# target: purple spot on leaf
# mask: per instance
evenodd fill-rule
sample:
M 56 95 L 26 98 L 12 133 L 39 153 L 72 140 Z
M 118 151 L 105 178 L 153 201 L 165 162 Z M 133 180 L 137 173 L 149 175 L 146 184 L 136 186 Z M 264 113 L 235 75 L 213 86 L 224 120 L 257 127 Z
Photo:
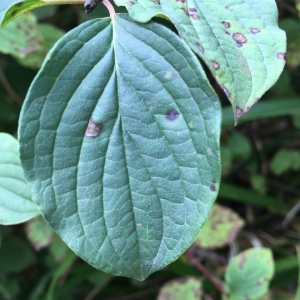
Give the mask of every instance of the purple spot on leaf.
M 170 121 L 175 121 L 179 116 L 180 115 L 179 112 L 178 112 L 174 109 L 170 109 L 166 114 L 166 119 Z

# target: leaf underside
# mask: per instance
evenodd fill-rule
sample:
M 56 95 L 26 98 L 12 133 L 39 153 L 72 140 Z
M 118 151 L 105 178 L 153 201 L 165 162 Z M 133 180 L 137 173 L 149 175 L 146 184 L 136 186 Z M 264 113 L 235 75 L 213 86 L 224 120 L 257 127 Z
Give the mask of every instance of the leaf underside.
M 0 133 L 0 225 L 10 225 L 22 223 L 38 215 L 39 213 L 36 206 L 31 199 L 31 194 L 24 175 L 21 165 L 18 148 L 18 144 L 17 140 L 8 134 L 4 133 Z
M 285 64 L 286 40 L 286 34 L 277 26 L 278 14 L 275 0 L 188 0 L 179 0 L 175 1 L 165 0 L 156 1 L 148 0 L 114 0 L 117 5 L 126 6 L 132 18 L 140 22 L 146 22 L 157 15 L 164 14 L 169 17 L 176 27 L 180 35 L 194 52 L 200 56 L 209 68 L 232 105 L 236 122 L 239 117 L 246 113 L 277 80 L 282 71 Z
M 173 33 L 161 25 L 151 22 L 145 25 L 134 22 L 128 15 L 116 15 L 115 20 L 103 19 L 86 22 L 63 37 L 49 53 L 41 70 L 31 87 L 24 104 L 20 120 L 19 134 L 22 165 L 33 192 L 33 197 L 46 219 L 68 245 L 80 256 L 92 265 L 109 273 L 131 277 L 141 280 L 179 257 L 192 243 L 208 215 L 217 194 L 220 173 L 219 152 L 220 108 L 218 100 L 196 58 L 186 45 Z

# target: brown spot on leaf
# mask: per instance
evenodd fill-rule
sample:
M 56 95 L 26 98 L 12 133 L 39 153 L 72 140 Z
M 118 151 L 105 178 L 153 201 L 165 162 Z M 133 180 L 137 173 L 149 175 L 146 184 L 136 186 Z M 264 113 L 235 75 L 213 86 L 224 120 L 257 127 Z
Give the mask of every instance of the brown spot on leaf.
M 204 54 L 204 50 L 202 46 L 198 43 L 196 45 L 203 54 Z
M 92 138 L 96 138 L 100 133 L 104 125 L 95 123 L 92 119 L 90 119 L 84 136 L 87 137 Z
M 170 109 L 166 114 L 166 119 L 169 121 L 175 121 L 179 116 L 180 115 L 179 112 L 174 109 Z
M 217 70 L 221 69 L 220 68 L 219 62 L 218 64 L 216 61 L 211 61 L 214 69 Z
M 256 28 L 253 28 L 249 31 L 253 34 L 256 34 L 262 32 L 260 30 Z
M 189 14 L 192 19 L 196 20 L 200 20 L 200 17 L 196 14 Z
M 223 21 L 222 22 L 223 26 L 227 28 L 230 28 L 231 27 L 229 22 Z
M 182 8 L 181 8 L 188 17 L 189 15 L 189 13 L 186 9 Z
M 280 59 L 285 60 L 285 57 L 286 53 L 281 52 L 277 54 L 277 57 Z
M 234 33 L 232 36 L 233 38 L 236 42 L 238 46 L 239 47 L 240 47 L 245 43 L 247 42 L 247 38 L 241 33 L 237 32 L 238 33 Z
M 242 269 L 246 261 L 246 254 L 244 253 L 242 253 L 239 260 L 239 268 Z

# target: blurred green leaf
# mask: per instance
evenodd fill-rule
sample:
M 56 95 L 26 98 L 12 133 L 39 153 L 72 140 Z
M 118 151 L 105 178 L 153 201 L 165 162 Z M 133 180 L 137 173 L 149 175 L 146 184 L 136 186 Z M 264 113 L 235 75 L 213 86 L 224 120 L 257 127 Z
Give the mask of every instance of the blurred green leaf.
M 228 146 L 221 146 L 220 152 L 221 154 L 221 166 L 222 174 L 225 175 L 229 173 L 232 161 L 232 157 L 230 149 Z
M 4 133 L 0 133 L 0 224 L 6 225 L 22 223 L 38 215 L 39 212 L 36 206 L 31 199 L 31 194 L 24 175 L 20 160 L 17 140 L 8 134 Z
M 237 300 L 246 300 L 244 299 L 252 300 L 263 296 L 267 293 L 270 281 L 274 274 L 274 261 L 270 249 L 264 248 L 254 248 L 245 251 L 234 257 L 229 264 L 226 270 L 225 277 L 225 288 L 228 295 L 224 297 L 224 299 Z
M 0 41 L 1 39 L 0 48 L 0 52 L 14 56 L 18 60 L 22 60 L 28 55 L 33 52 L 37 52 L 42 50 L 43 37 L 40 31 L 37 26 L 36 17 L 31 13 L 26 13 L 11 22 L 4 28 L 0 32 Z
M 194 277 L 183 277 L 185 278 L 176 279 L 168 282 L 164 284 L 160 290 L 158 295 L 157 300 L 170 300 L 168 299 L 177 300 L 198 300 L 202 299 L 202 285 L 200 280 Z
M 239 133 L 233 133 L 229 136 L 228 145 L 228 146 L 230 150 L 232 158 L 234 158 L 247 159 L 251 153 L 251 145 L 248 139 L 243 135 Z
M 0 252 L 0 270 L 7 272 L 19 272 L 27 268 L 35 261 L 35 257 L 33 251 L 25 241 L 17 237 L 10 236 L 5 238 L 1 241 Z
M 235 239 L 236 236 L 241 229 L 244 225 L 244 220 L 238 216 L 235 212 L 228 208 L 215 203 L 210 214 L 204 225 L 197 236 L 194 245 L 202 248 L 218 248 L 223 247 Z
M 292 170 L 296 171 L 300 169 L 300 151 L 294 150 L 284 149 L 280 149 L 275 155 L 272 160 L 270 165 L 270 169 L 273 173 L 277 175 L 281 175 L 287 171 Z
M 51 226 L 46 222 L 44 218 L 40 215 L 32 219 L 26 223 L 26 233 L 29 240 L 37 251 L 41 250 L 41 249 L 46 247 L 51 243 L 53 236 L 54 232 Z
M 43 41 L 42 48 L 38 51 L 29 53 L 26 57 L 21 60 L 19 60 L 22 65 L 37 69 L 40 68 L 46 56 L 49 51 L 59 39 L 63 36 L 65 32 L 61 30 L 50 24 L 39 24 L 37 27 L 38 29 L 41 33 L 43 37 Z
M 288 48 L 286 56 L 286 60 L 289 67 L 296 68 L 300 65 L 300 31 L 297 36 L 292 41 L 288 43 Z
M 262 175 L 258 174 L 252 174 L 250 177 L 251 187 L 252 185 L 253 190 L 259 193 L 260 194 L 265 195 L 267 190 L 266 179 Z

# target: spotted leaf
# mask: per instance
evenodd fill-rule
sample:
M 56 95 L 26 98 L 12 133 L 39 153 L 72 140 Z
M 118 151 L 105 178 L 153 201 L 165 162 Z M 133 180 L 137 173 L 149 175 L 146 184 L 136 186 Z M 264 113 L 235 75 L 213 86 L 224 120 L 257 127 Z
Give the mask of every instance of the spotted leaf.
M 270 249 L 264 248 L 255 248 L 244 251 L 232 259 L 226 270 L 225 277 L 225 284 L 226 296 L 222 299 L 227 300 L 235 299 L 238 300 L 250 299 L 248 300 L 255 300 L 263 296 L 267 293 L 270 281 L 274 274 L 274 261 Z
M 145 25 L 137 23 L 126 15 L 116 15 L 115 20 L 103 19 L 86 22 L 63 37 L 49 53 L 41 70 L 31 86 L 21 113 L 19 132 L 22 164 L 31 187 L 34 200 L 46 219 L 67 244 L 80 256 L 95 267 L 113 274 L 142 279 L 173 261 L 191 245 L 208 215 L 218 190 L 220 169 L 219 154 L 220 105 L 196 57 L 177 35 L 161 25 L 151 22 Z M 214 189 L 210 189 L 213 181 Z
M 201 0 L 172 0 L 162 0 L 158 1 L 146 0 L 115 0 L 116 5 L 125 5 L 133 18 L 140 22 L 146 22 L 156 15 L 163 14 L 169 17 L 176 27 L 180 35 L 188 44 L 190 48 L 202 58 L 213 74 L 221 88 L 232 104 L 236 123 L 240 116 L 246 113 L 277 80 L 283 69 L 285 63 L 286 41 L 285 33 L 277 25 L 278 13 L 275 1 L 271 0 L 260 1 L 256 0 Z

